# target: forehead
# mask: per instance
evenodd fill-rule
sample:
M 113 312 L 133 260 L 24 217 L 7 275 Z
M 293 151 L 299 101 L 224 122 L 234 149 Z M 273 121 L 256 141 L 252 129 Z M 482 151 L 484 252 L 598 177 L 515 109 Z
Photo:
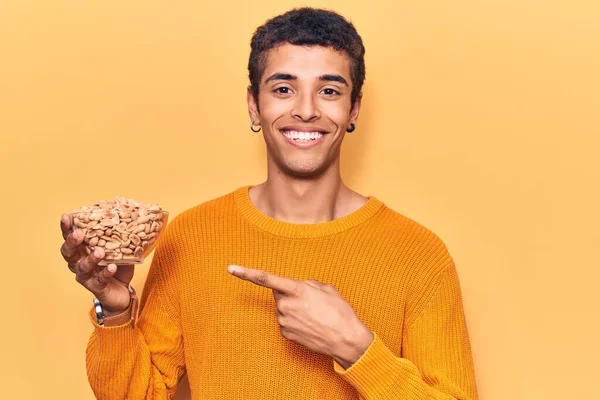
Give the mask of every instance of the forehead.
M 301 46 L 289 44 L 284 44 L 270 50 L 267 54 L 265 69 L 263 75 L 263 79 L 277 72 L 282 72 L 292 74 L 296 76 L 300 79 L 316 78 L 325 74 L 338 74 L 344 77 L 350 83 L 350 60 L 346 54 L 329 47 L 317 46 Z

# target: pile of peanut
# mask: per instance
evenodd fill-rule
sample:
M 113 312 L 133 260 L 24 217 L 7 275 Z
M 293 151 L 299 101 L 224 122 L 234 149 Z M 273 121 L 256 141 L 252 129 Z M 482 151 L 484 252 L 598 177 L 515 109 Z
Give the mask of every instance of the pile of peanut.
M 114 200 L 102 200 L 90 206 L 84 206 L 72 213 L 73 219 L 73 227 L 82 229 L 85 233 L 84 243 L 87 244 L 86 251 L 90 254 L 96 246 L 103 247 L 105 252 L 104 260 L 109 262 L 122 260 L 141 261 L 151 251 L 159 233 L 167 222 L 168 214 L 158 205 L 151 205 L 123 197 L 118 197 Z

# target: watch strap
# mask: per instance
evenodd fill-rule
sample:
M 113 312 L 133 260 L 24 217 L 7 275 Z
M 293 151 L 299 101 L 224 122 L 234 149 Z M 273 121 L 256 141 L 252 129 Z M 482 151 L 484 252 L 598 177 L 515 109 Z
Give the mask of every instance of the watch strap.
M 130 322 L 132 328 L 135 328 L 138 318 L 139 300 L 134 288 L 130 284 L 129 288 L 130 296 L 131 297 L 129 306 L 126 310 L 119 314 L 109 317 L 105 317 L 102 312 L 102 317 L 98 316 L 98 309 L 97 304 L 101 304 L 95 301 L 98 324 L 104 326 L 117 326 L 124 325 Z

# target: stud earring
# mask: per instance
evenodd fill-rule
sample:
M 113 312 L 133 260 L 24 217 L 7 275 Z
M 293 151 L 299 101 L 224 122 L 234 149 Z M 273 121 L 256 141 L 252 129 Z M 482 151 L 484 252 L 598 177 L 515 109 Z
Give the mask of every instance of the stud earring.
M 354 123 L 351 123 L 349 128 L 348 128 L 345 130 L 349 133 L 351 133 L 355 131 L 356 127 Z

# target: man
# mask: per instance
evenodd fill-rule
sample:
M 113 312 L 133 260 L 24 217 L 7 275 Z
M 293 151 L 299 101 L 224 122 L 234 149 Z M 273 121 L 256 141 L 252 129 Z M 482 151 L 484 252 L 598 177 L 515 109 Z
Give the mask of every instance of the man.
M 69 233 L 71 221 L 64 215 L 61 226 L 66 239 L 61 251 L 79 282 L 93 293 L 102 305 L 105 320 L 101 326 L 93 309 L 90 316 L 95 326 L 87 350 L 88 377 L 95 394 L 100 399 L 172 399 L 181 376 L 187 371 L 192 399 L 477 399 L 471 352 L 455 265 L 441 240 L 426 228 L 386 207 L 378 198 L 361 196 L 344 185 L 340 176 L 340 146 L 345 135 L 355 130 L 359 114 L 364 76 L 364 46 L 354 27 L 337 13 L 303 7 L 267 21 L 252 37 L 249 70 L 251 84 L 247 94 L 252 131 L 262 131 L 267 147 L 268 178 L 258 186 L 248 186 L 185 211 L 172 221 L 161 239 L 148 274 L 138 314 L 135 297 L 129 290 L 133 266 L 97 266 L 104 255 L 101 249 L 87 257 L 80 248 L 84 232 Z

